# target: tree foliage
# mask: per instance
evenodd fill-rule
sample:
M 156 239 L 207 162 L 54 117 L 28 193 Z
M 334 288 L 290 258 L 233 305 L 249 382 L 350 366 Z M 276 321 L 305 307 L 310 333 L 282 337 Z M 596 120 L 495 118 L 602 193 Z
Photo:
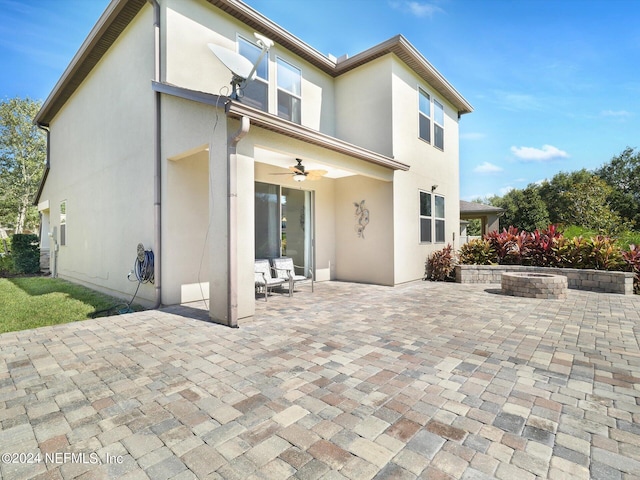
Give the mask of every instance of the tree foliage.
M 567 197 L 567 193 L 571 192 L 576 186 L 589 181 L 594 174 L 585 169 L 572 172 L 560 172 L 554 176 L 551 180 L 546 180 L 540 185 L 539 192 L 540 196 L 543 200 L 548 210 L 550 223 L 556 224 L 565 223 L 563 217 L 569 205 L 569 200 Z
M 563 195 L 566 203 L 565 211 L 560 215 L 561 222 L 567 225 L 578 225 L 605 235 L 617 235 L 627 227 L 620 215 L 610 208 L 609 199 L 614 189 L 600 178 L 594 175 L 588 181 L 578 184 L 574 184 L 572 188 Z
M 539 188 L 536 184 L 531 184 L 523 190 L 514 189 L 509 191 L 502 197 L 491 197 L 489 200 L 492 205 L 505 209 L 505 213 L 500 219 L 500 228 L 506 228 L 512 226 L 522 230 L 531 231 L 543 228 L 549 225 L 549 214 L 545 203 L 540 196 Z
M 500 228 L 514 226 L 521 230 L 532 231 L 547 224 L 557 224 L 566 226 L 575 225 L 606 235 L 618 235 L 630 229 L 640 227 L 640 153 L 629 147 L 594 172 L 584 169 L 571 172 L 560 172 L 551 179 L 538 184 L 531 184 L 524 189 L 510 191 L 502 197 L 496 196 L 487 199 L 492 205 L 504 208 L 506 212 L 500 220 Z
M 612 187 L 609 197 L 610 206 L 623 217 L 634 222 L 636 226 L 640 227 L 640 153 L 629 147 L 628 147 L 619 155 L 614 157 L 607 163 L 595 171 L 596 174 Z
M 46 158 L 46 141 L 45 137 L 38 127 L 33 124 L 33 120 L 39 109 L 41 104 L 28 98 L 24 99 L 17 97 L 0 101 L 0 225 L 15 229 L 16 233 L 21 233 L 26 230 L 36 231 L 38 220 L 36 208 L 32 206 L 32 202 L 42 176 Z

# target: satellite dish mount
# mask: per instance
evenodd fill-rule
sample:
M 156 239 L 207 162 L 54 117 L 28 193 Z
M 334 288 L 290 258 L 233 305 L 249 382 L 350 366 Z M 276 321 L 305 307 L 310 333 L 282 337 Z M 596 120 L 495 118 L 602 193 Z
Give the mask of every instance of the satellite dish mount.
M 238 53 L 221 46 L 211 43 L 207 44 L 209 48 L 213 53 L 232 73 L 231 84 L 232 88 L 231 99 L 238 100 L 238 90 L 244 88 L 248 82 L 254 80 L 258 66 L 268 51 L 273 45 L 273 41 L 258 33 L 254 33 L 257 45 L 261 48 L 261 52 L 254 65 L 245 57 Z

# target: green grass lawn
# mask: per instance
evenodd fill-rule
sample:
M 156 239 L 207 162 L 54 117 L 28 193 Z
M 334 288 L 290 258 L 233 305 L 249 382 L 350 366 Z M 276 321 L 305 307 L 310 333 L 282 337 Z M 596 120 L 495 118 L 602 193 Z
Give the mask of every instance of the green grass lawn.
M 47 277 L 16 277 L 12 278 L 0 278 L 0 333 L 15 331 L 65 323 L 88 319 L 95 313 L 122 303 L 121 301 L 78 285 L 60 279 Z

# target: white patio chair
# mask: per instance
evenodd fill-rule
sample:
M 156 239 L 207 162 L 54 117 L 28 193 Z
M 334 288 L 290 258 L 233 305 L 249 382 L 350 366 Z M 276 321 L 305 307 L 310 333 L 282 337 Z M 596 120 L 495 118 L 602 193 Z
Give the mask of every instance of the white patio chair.
M 254 267 L 255 287 L 257 292 L 260 293 L 263 289 L 265 301 L 267 301 L 268 291 L 276 287 L 280 287 L 285 283 L 285 279 L 274 277 L 272 275 L 272 269 L 268 260 L 264 259 L 256 259 Z
M 308 269 L 307 274 L 296 274 L 296 268 L 303 273 L 305 268 L 294 264 L 292 258 L 286 257 L 276 258 L 272 259 L 272 264 L 276 277 L 288 282 L 289 292 L 289 296 L 292 296 L 296 284 L 310 282 L 312 293 L 314 290 L 314 284 L 313 273 L 311 268 Z

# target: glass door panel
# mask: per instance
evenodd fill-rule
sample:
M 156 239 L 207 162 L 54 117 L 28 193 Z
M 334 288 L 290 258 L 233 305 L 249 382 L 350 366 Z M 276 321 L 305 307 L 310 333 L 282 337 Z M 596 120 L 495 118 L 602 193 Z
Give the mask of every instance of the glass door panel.
M 274 258 L 280 256 L 280 196 L 280 186 L 257 182 L 255 184 L 255 259 Z
M 283 187 L 282 190 L 281 205 L 282 213 L 281 219 L 282 231 L 281 236 L 282 242 L 281 255 L 293 258 L 295 265 L 303 266 L 306 272 L 311 262 L 312 229 L 311 214 L 311 192 Z

